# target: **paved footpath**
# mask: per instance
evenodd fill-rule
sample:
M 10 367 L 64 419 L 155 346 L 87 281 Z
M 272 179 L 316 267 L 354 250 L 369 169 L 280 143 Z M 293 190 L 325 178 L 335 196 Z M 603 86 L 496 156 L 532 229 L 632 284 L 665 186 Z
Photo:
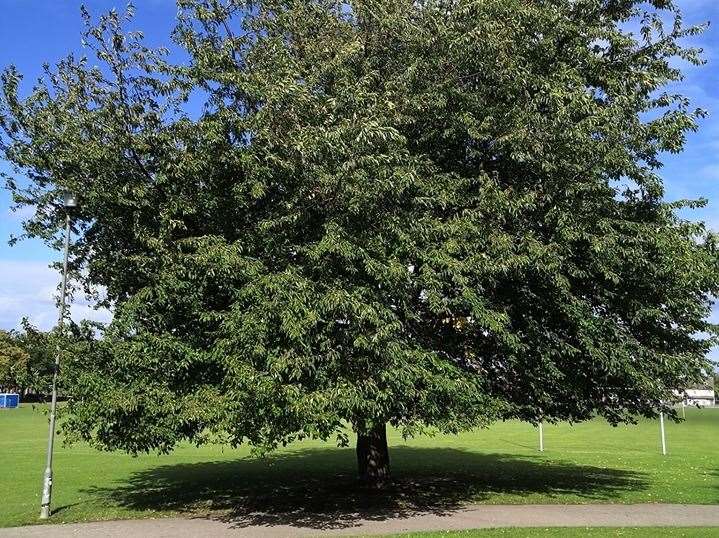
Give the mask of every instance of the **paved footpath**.
M 330 523 L 327 529 L 286 525 L 241 525 L 209 519 L 191 519 L 169 518 L 54 525 L 44 525 L 4 529 L 0 529 L 0 538 L 44 538 L 50 536 L 57 538 L 99 537 L 106 538 L 186 538 L 202 536 L 223 537 L 295 537 L 351 535 L 374 535 L 431 530 L 455 530 L 500 527 L 667 527 L 719 526 L 719 505 L 681 505 L 644 504 L 640 505 L 476 505 L 454 511 L 449 515 L 423 514 L 404 518 L 360 519 L 353 520 L 351 526 L 335 526 Z

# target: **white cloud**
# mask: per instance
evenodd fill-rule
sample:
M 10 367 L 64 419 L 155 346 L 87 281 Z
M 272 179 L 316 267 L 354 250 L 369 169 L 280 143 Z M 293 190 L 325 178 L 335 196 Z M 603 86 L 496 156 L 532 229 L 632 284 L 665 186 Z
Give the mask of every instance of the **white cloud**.
M 57 323 L 58 313 L 55 298 L 58 292 L 57 287 L 61 277 L 56 270 L 49 268 L 46 262 L 14 261 L 0 260 L 0 328 L 5 329 L 17 328 L 22 318 L 27 317 L 31 323 L 44 330 L 50 329 Z M 71 318 L 77 322 L 86 319 L 106 322 L 112 318 L 110 312 L 105 309 L 96 310 L 81 297 L 70 306 Z
M 23 206 L 15 210 L 11 209 L 8 209 L 8 215 L 11 219 L 19 221 L 25 221 L 31 218 L 35 215 L 36 207 L 31 205 Z

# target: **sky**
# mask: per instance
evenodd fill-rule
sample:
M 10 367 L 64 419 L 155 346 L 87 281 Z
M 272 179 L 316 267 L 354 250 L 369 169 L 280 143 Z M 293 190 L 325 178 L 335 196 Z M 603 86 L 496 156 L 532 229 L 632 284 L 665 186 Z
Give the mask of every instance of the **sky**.
M 125 0 L 0 0 L 0 69 L 12 64 L 23 74 L 26 90 L 41 75 L 43 62 L 54 64 L 71 52 L 82 54 L 81 36 L 83 25 L 80 15 L 80 6 L 84 3 L 91 13 L 97 15 L 115 7 L 120 11 L 124 9 Z M 3 185 L 0 189 L 0 329 L 17 329 L 23 316 L 27 316 L 32 324 L 47 330 L 56 324 L 58 315 L 55 301 L 60 275 L 48 265 L 61 259 L 61 253 L 50 250 L 41 241 L 29 240 L 21 241 L 11 247 L 8 243 L 9 236 L 22 234 L 21 221 L 29 215 L 29 208 L 13 213 L 10 195 Z M 151 46 L 167 45 L 169 35 L 174 26 L 176 9 L 174 0 L 136 0 L 136 17 L 131 27 L 145 32 L 147 44 Z M 78 294 L 70 307 L 70 314 L 74 320 L 89 319 L 108 322 L 110 315 L 107 311 L 96 310 Z M 0 159 L 0 171 L 11 172 L 10 167 Z
M 662 174 L 665 180 L 667 200 L 704 197 L 709 200 L 709 207 L 684 214 L 690 218 L 704 221 L 719 232 L 719 3 L 715 0 L 677 0 L 684 12 L 686 23 L 712 22 L 709 29 L 689 43 L 703 48 L 707 65 L 701 67 L 685 66 L 685 79 L 675 88 L 690 98 L 694 106 L 706 109 L 710 115 L 701 122 L 700 132 L 690 135 L 684 152 L 678 155 L 665 155 Z M 43 329 L 51 328 L 58 318 L 54 298 L 59 280 L 59 274 L 48 267 L 49 263 L 59 260 L 62 254 L 51 250 L 38 241 L 23 241 L 11 247 L 7 241 L 12 234 L 20 235 L 22 219 L 28 216 L 27 211 L 12 212 L 10 196 L 4 188 L 0 188 L 0 329 L 17 328 L 22 317 L 27 316 L 31 322 Z M 13 64 L 24 74 L 27 86 L 39 76 L 44 62 L 55 63 L 71 51 L 82 55 L 80 6 L 83 2 L 76 0 L 0 0 L 0 68 Z M 151 46 L 167 45 L 169 35 L 174 25 L 176 9 L 174 0 L 135 0 L 137 8 L 133 28 L 144 31 L 147 44 Z M 84 318 L 105 321 L 109 319 L 109 312 L 95 310 L 78 296 L 71 307 L 72 318 L 78 321 Z M 101 0 L 85 0 L 84 4 L 94 15 L 116 7 L 122 11 L 125 1 Z M 0 170 L 10 172 L 8 165 L 0 160 Z M 719 306 L 712 318 L 719 322 Z M 719 361 L 719 350 L 712 355 Z

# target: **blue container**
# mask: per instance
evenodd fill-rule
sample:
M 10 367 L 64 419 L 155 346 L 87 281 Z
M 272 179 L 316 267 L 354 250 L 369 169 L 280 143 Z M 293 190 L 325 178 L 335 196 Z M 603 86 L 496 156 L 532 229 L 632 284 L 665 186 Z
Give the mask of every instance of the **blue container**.
M 6 394 L 0 394 L 0 408 L 15 408 L 19 407 L 19 394 L 8 393 Z

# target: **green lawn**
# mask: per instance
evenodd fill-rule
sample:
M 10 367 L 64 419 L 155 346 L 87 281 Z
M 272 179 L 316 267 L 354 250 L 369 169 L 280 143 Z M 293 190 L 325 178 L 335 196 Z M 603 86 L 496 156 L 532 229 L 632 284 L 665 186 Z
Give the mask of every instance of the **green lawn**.
M 248 458 L 248 449 L 182 446 L 170 456 L 147 455 L 135 458 L 122 454 L 101 453 L 80 444 L 66 449 L 60 442 L 55 455 L 54 522 L 146 517 L 209 512 L 233 518 L 241 523 L 299 523 L 312 525 L 349 524 L 360 513 L 380 518 L 429 511 L 448 513 L 464 503 L 544 503 L 643 502 L 714 503 L 719 502 L 719 409 L 697 410 L 687 410 L 687 423 L 667 425 L 669 456 L 661 457 L 658 422 L 645 422 L 637 426 L 612 428 L 600 420 L 576 426 L 545 426 L 545 453 L 537 453 L 537 432 L 530 425 L 514 422 L 496 424 L 491 429 L 454 436 L 415 439 L 406 443 L 393 431 L 391 435 L 391 457 L 396 486 L 386 493 L 370 495 L 356 489 L 353 449 L 338 449 L 331 444 L 309 442 L 293 445 L 264 462 Z M 28 407 L 0 412 L 0 527 L 36 523 L 45 454 L 46 416 Z M 505 536 L 536 536 L 525 530 Z
M 555 528 L 521 529 L 513 528 L 509 529 L 496 529 L 418 533 L 392 535 L 386 538 L 601 538 L 657 538 L 664 537 L 713 538 L 717 536 L 717 528 L 619 528 L 615 529 L 603 528 Z

